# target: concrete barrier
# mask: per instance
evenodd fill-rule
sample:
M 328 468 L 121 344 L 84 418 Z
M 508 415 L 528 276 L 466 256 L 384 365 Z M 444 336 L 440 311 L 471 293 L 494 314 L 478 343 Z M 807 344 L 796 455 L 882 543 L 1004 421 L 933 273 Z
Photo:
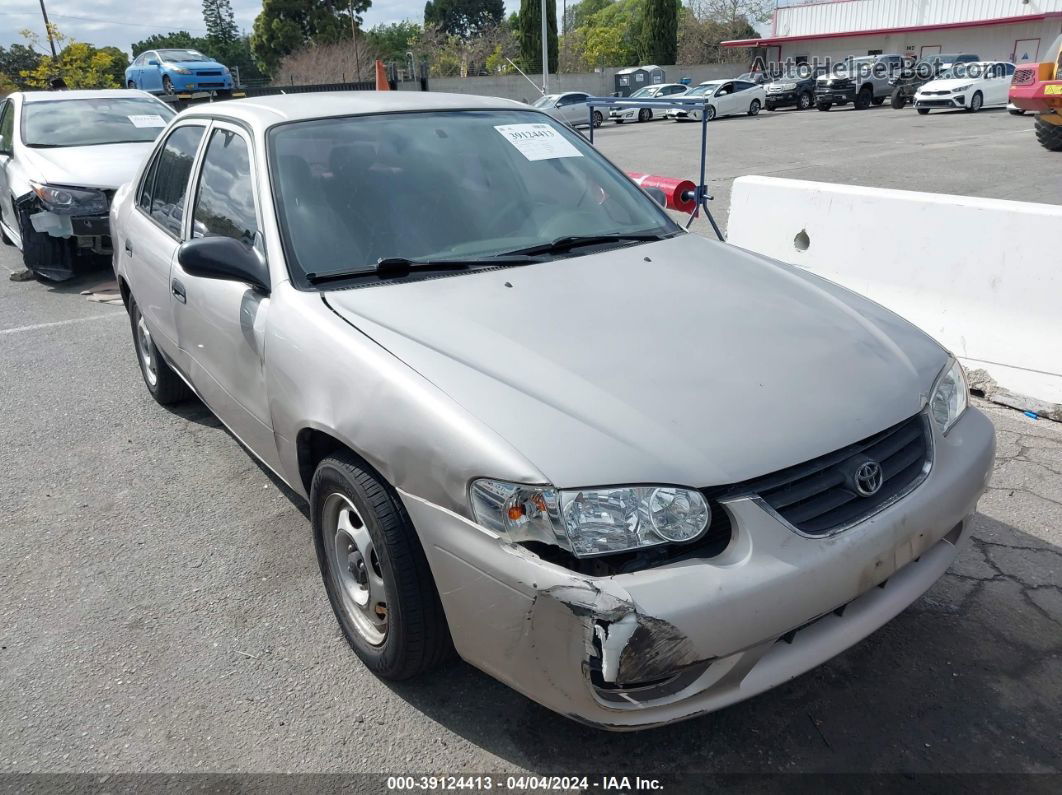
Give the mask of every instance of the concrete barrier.
M 971 387 L 994 400 L 1062 421 L 1062 262 L 1056 235 L 1062 227 L 1062 206 L 842 185 L 753 176 L 737 179 L 733 184 L 727 242 L 798 266 L 871 298 L 924 329 L 959 357 L 971 377 Z

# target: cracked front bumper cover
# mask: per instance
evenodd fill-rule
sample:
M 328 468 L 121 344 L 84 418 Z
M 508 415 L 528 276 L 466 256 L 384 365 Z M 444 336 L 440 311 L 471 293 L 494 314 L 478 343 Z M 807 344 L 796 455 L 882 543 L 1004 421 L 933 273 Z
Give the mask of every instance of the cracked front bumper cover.
M 734 540 L 720 556 L 702 560 L 686 560 L 635 573 L 593 578 L 545 562 L 524 548 L 502 542 L 465 519 L 408 494 L 401 495 L 428 555 L 457 650 L 464 659 L 547 707 L 585 723 L 620 730 L 659 725 L 719 709 L 784 682 L 831 658 L 886 623 L 921 595 L 945 572 L 967 532 L 964 524 L 984 490 L 994 455 L 994 431 L 986 416 L 971 408 L 944 438 L 936 434 L 934 467 L 913 493 L 851 529 L 830 538 L 806 538 L 792 532 L 748 497 L 726 503 L 735 527 Z

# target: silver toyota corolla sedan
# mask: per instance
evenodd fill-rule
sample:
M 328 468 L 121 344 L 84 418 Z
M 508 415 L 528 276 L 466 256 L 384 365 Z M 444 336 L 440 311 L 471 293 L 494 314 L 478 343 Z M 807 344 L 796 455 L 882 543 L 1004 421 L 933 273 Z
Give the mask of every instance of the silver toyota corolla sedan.
M 990 472 L 995 436 L 987 418 L 969 405 L 962 368 L 938 343 L 888 310 L 804 271 L 686 232 L 584 139 L 544 113 L 504 100 L 440 94 L 359 92 L 283 96 L 213 104 L 179 114 L 112 207 L 116 272 L 131 318 L 134 345 L 149 392 L 164 405 L 196 394 L 261 461 L 308 501 L 325 591 L 351 647 L 371 670 L 387 679 L 418 675 L 456 654 L 540 703 L 580 721 L 613 729 L 645 727 L 702 714 L 764 691 L 823 662 L 890 620 L 933 584 L 955 557 Z

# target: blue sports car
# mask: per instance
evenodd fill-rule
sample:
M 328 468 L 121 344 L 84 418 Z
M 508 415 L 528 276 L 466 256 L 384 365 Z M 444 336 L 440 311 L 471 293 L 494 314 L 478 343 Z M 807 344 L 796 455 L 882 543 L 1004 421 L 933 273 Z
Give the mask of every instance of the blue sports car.
M 146 51 L 140 54 L 125 71 L 125 84 L 128 88 L 167 94 L 202 91 L 231 92 L 234 87 L 233 79 L 227 67 L 193 49 L 160 49 Z

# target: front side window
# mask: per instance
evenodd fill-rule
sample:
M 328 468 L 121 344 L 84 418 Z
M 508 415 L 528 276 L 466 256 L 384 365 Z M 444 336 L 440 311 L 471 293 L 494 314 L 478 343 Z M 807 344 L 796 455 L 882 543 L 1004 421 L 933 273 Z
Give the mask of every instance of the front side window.
M 22 115 L 22 134 L 26 146 L 38 148 L 50 148 L 144 142 L 152 142 L 175 114 L 171 108 L 157 100 L 142 96 L 138 97 L 115 97 L 34 101 L 24 103 Z
M 203 126 L 186 126 L 178 128 L 171 133 L 160 153 L 153 181 L 150 205 L 150 216 L 174 236 L 180 236 L 181 232 L 188 180 L 198 146 L 204 131 Z
M 380 260 L 398 258 L 427 260 L 454 259 L 484 261 L 573 236 L 630 235 L 668 236 L 680 230 L 665 213 L 578 134 L 547 116 L 531 111 L 461 111 L 404 113 L 301 121 L 274 126 L 268 134 L 268 153 L 274 201 L 278 209 L 287 258 L 295 283 L 307 283 L 306 274 L 323 275 L 352 271 L 371 272 Z M 592 249 L 578 248 L 548 257 L 581 255 Z
M 204 156 L 193 215 L 192 237 L 223 236 L 234 238 L 253 248 L 257 239 L 258 229 L 248 147 L 245 140 L 235 132 L 219 129 L 212 133 Z
M 11 151 L 13 146 L 14 120 L 14 108 L 11 101 L 0 102 L 0 135 L 3 139 L 3 149 L 7 151 Z

